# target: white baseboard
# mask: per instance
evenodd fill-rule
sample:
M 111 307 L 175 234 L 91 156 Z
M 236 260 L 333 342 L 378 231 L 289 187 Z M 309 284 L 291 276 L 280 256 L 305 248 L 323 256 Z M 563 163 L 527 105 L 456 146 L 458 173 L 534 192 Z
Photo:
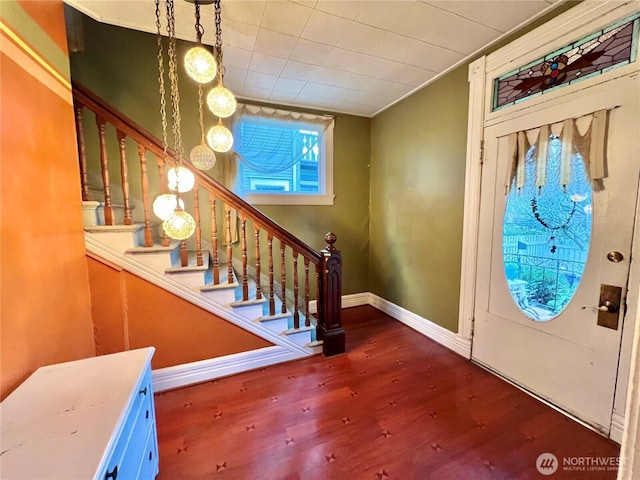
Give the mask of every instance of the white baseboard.
M 401 307 L 372 293 L 369 293 L 369 304 L 431 339 L 458 354 L 468 359 L 471 357 L 471 341 L 435 323 Z
M 280 346 L 272 346 L 251 351 L 238 353 L 216 358 L 153 370 L 152 374 L 154 391 L 159 392 L 207 381 L 271 365 L 304 357 L 304 356 L 286 349 Z
M 343 295 L 342 298 L 342 308 L 348 308 L 358 306 L 366 305 L 370 304 L 369 300 L 370 292 L 362 292 L 362 293 Z M 317 304 L 316 300 L 314 300 L 309 302 L 309 311 L 314 314 L 317 313 Z
M 159 369 L 152 371 L 154 390 L 158 392 L 173 389 L 267 366 L 304 357 L 305 356 L 277 345 L 256 350 L 190 363 Z M 469 340 L 442 327 L 383 298 L 369 292 L 356 293 L 342 296 L 342 307 L 346 308 L 365 305 L 370 305 L 376 308 L 463 357 L 470 358 L 471 344 Z M 317 313 L 316 301 L 311 301 L 309 307 L 311 313 Z M 621 429 L 624 424 L 624 418 L 622 417 Z
M 621 444 L 625 425 L 625 419 L 624 412 L 622 413 L 618 412 L 614 409 L 612 416 L 611 427 L 609 436 L 611 440 L 615 441 L 616 443 Z

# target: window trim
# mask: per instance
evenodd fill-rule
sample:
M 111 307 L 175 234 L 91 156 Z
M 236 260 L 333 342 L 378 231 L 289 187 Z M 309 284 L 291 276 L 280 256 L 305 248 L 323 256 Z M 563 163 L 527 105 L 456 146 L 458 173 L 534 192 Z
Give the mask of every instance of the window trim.
M 318 173 L 320 193 L 315 194 L 293 193 L 282 192 L 276 193 L 245 193 L 244 198 L 250 203 L 254 205 L 334 205 L 335 200 L 333 175 L 334 171 L 333 165 L 334 149 L 334 134 L 335 120 L 332 119 L 331 124 L 323 131 L 324 141 L 324 161 L 318 162 Z M 301 113 L 299 118 L 295 119 L 299 121 L 303 121 L 311 117 L 322 118 L 329 117 L 305 113 Z M 286 113 L 290 114 L 293 119 L 297 112 L 289 112 L 279 109 L 277 110 L 271 110 L 281 114 Z

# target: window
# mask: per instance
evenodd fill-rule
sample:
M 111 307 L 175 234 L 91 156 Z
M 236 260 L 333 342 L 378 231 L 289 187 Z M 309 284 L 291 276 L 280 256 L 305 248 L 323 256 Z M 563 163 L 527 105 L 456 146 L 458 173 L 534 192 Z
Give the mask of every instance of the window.
M 329 205 L 333 204 L 333 118 L 247 105 L 244 105 L 234 127 L 234 135 L 236 139 L 236 152 L 239 158 L 239 182 L 248 201 L 254 204 L 292 204 Z
M 512 188 L 507 198 L 503 227 L 503 254 L 505 274 L 512 298 L 524 314 L 535 321 L 548 321 L 560 314 L 572 298 L 580 283 L 586 262 L 591 238 L 592 218 L 592 190 L 582 157 L 578 154 L 571 155 L 571 172 L 569 184 L 564 188 L 560 181 L 560 157 L 563 143 L 556 137 L 550 137 L 546 185 L 542 188 L 535 186 L 536 168 L 534 157 L 535 146 L 530 148 L 525 159 L 526 182 L 521 189 Z

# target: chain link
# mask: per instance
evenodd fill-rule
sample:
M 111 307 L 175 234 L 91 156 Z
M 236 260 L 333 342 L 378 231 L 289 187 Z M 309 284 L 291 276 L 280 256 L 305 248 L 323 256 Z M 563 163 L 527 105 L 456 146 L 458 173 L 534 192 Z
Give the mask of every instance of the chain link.
M 199 124 L 201 132 L 201 144 L 205 144 L 204 124 L 203 101 L 203 94 L 202 85 L 198 83 L 198 102 L 199 120 Z
M 195 17 L 196 21 L 195 25 L 196 37 L 197 44 L 200 45 L 202 41 L 202 37 L 204 33 L 204 29 L 201 24 L 200 21 L 201 16 L 200 13 L 200 2 L 196 0 L 194 4 L 195 6 Z
M 167 164 L 168 160 L 167 153 L 167 129 L 166 106 L 166 98 L 164 78 L 164 64 L 160 17 L 160 0 L 155 0 L 156 28 L 157 26 L 158 66 L 159 75 L 158 78 L 159 82 L 160 104 L 160 111 L 162 126 L 163 154 L 163 163 Z
M 215 24 L 216 31 L 215 34 L 216 35 L 215 46 L 216 59 L 218 64 L 218 73 L 220 82 L 222 82 L 224 74 L 222 46 L 221 19 L 221 9 L 220 0 L 214 0 Z
M 174 150 L 177 156 L 176 161 L 180 164 L 182 160 L 183 150 L 181 135 L 181 119 L 179 106 L 180 100 L 178 85 L 176 50 L 175 28 L 174 5 L 173 0 L 166 0 L 167 10 L 167 19 L 168 23 L 167 28 L 169 35 L 169 45 L 168 49 L 169 67 L 169 75 L 171 91 L 172 121 L 172 131 L 174 138 Z

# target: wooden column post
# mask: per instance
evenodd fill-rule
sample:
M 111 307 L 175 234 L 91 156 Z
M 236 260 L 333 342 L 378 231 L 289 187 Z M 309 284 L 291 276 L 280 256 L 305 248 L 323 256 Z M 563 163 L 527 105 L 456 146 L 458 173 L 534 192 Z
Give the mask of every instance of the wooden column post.
M 323 341 L 323 355 L 328 356 L 345 353 L 345 333 L 341 321 L 342 273 L 341 275 L 342 260 L 340 251 L 335 248 L 336 235 L 330 232 L 325 235 L 326 247 L 321 251 L 322 259 L 321 291 L 322 315 L 317 327 L 317 338 Z

